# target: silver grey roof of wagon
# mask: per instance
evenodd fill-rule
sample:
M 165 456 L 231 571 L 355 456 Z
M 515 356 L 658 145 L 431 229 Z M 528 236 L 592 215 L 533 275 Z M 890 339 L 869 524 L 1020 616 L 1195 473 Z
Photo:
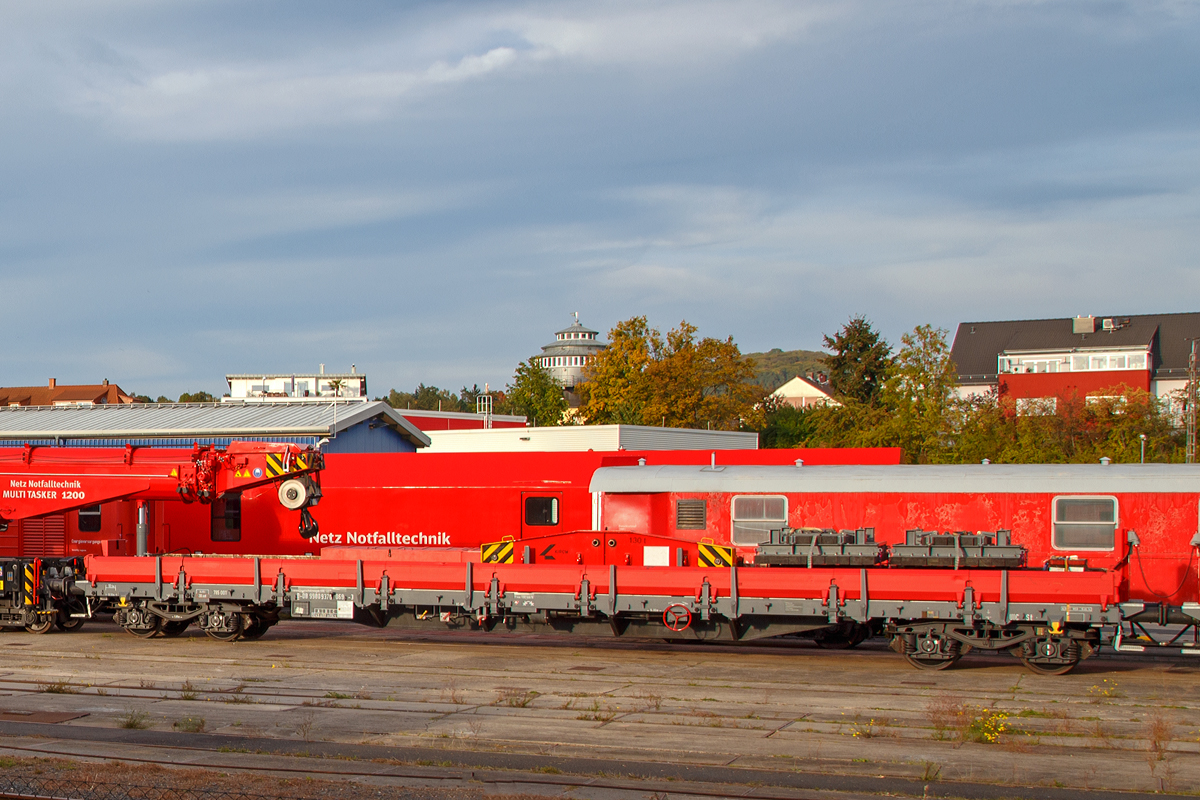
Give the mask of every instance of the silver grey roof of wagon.
M 282 403 L 244 404 L 236 403 L 191 403 L 161 404 L 143 403 L 91 406 L 44 406 L 0 407 L 0 440 L 41 439 L 58 437 L 72 439 L 99 439 L 145 437 L 281 436 L 298 435 L 330 436 L 366 420 L 379 418 L 416 446 L 423 447 L 430 445 L 429 437 L 384 402 L 322 403 Z
M 768 466 L 659 466 L 605 467 L 595 470 L 590 485 L 591 492 L 622 493 L 677 492 L 684 493 L 797 493 L 904 492 L 925 493 L 948 492 L 1036 493 L 1053 492 L 1107 494 L 1147 491 L 1200 492 L 1200 465 L 1098 465 L 1016 465 Z

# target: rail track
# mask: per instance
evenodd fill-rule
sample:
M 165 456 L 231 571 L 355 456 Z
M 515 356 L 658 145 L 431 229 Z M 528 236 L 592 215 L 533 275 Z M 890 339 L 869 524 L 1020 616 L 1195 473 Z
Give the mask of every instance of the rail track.
M 405 634 L 388 630 L 309 622 L 280 624 L 267 639 L 230 645 L 189 633 L 169 642 L 136 640 L 111 625 L 89 625 L 77 634 L 0 634 L 7 655 L 0 676 L 0 746 L 12 752 L 116 758 L 134 762 L 405 784 L 433 782 L 444 788 L 487 785 L 536 794 L 602 790 L 614 797 L 680 792 L 701 796 L 797 797 L 820 791 L 872 794 L 888 791 L 945 796 L 1000 794 L 1057 798 L 1079 790 L 1154 791 L 1200 785 L 1198 664 L 1101 656 L 1082 665 L 1077 674 L 1054 678 L 1027 674 L 1010 656 L 987 657 L 955 671 L 916 674 L 873 641 L 854 651 L 824 651 L 803 642 L 782 646 L 676 645 L 535 637 Z M 989 743 L 972 730 L 984 709 L 1002 715 L 1007 730 Z

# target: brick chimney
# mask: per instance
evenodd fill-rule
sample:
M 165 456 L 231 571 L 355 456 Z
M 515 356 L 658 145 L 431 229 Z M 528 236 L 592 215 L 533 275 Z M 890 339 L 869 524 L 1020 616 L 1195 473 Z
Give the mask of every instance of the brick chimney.
M 49 388 L 53 389 L 56 388 L 56 379 L 54 378 L 49 378 L 48 384 Z
M 109 385 L 109 381 L 106 377 L 102 382 L 102 385 L 107 387 Z

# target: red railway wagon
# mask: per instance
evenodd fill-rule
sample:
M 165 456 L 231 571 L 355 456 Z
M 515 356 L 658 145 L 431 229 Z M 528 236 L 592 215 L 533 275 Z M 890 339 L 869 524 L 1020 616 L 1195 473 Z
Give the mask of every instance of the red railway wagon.
M 148 502 L 149 552 L 297 555 L 317 553 L 326 546 L 384 545 L 447 548 L 472 547 L 508 536 L 516 539 L 594 527 L 594 507 L 588 485 L 595 470 L 603 466 L 636 465 L 641 458 L 650 464 L 756 464 L 792 464 L 798 459 L 817 464 L 898 464 L 901 452 L 895 448 L 823 449 L 518 453 L 328 454 L 321 478 L 324 496 L 313 511 L 322 532 L 309 540 L 298 534 L 293 516 L 280 506 L 271 486 L 216 498 L 210 505 Z M 0 556 L 76 556 L 94 554 L 132 554 L 138 513 L 133 502 L 118 501 L 21 522 L 0 535 Z
M 753 562 L 760 546 L 771 541 L 771 530 L 822 531 L 831 545 L 841 532 L 871 531 L 873 542 L 895 553 L 936 535 L 942 538 L 1000 531 L 1010 547 L 1022 549 L 1026 568 L 1083 571 L 1106 570 L 1120 575 L 1124 598 L 1163 605 L 1176 610 L 1188 605 L 1188 621 L 1199 611 L 1197 549 L 1200 542 L 1200 467 L 1185 465 L 1088 465 L 830 466 L 774 467 L 733 465 L 713 468 L 650 466 L 598 469 L 590 486 L 600 502 L 600 528 L 732 545 L 746 562 Z M 810 547 L 820 547 L 820 536 L 800 534 Z M 805 561 L 805 552 L 793 553 L 799 563 Z

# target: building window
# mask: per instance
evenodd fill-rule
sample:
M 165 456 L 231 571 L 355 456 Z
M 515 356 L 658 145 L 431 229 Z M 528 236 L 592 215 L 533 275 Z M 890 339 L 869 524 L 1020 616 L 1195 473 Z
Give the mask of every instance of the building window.
M 1146 354 L 1135 354 L 1128 356 L 1128 369 L 1146 369 Z
M 211 540 L 215 542 L 237 542 L 241 540 L 241 493 L 229 493 L 211 503 Z
M 1053 501 L 1054 524 L 1053 529 L 1053 547 L 1062 550 L 1100 550 L 1109 551 L 1114 550 L 1118 520 L 1118 505 L 1115 497 L 1056 497 Z
M 677 501 L 675 526 L 677 530 L 703 530 L 707 529 L 706 512 L 706 501 L 702 499 L 681 499 Z
M 771 530 L 787 526 L 787 499 L 781 496 L 735 496 L 732 501 L 732 524 L 731 535 L 732 543 L 736 545 L 756 545 L 768 540 Z
M 80 532 L 93 533 L 101 531 L 101 507 L 99 504 L 78 509 L 78 529 Z
M 530 526 L 557 526 L 559 521 L 559 501 L 557 497 L 541 497 L 531 496 L 525 498 L 524 509 L 525 525 Z

